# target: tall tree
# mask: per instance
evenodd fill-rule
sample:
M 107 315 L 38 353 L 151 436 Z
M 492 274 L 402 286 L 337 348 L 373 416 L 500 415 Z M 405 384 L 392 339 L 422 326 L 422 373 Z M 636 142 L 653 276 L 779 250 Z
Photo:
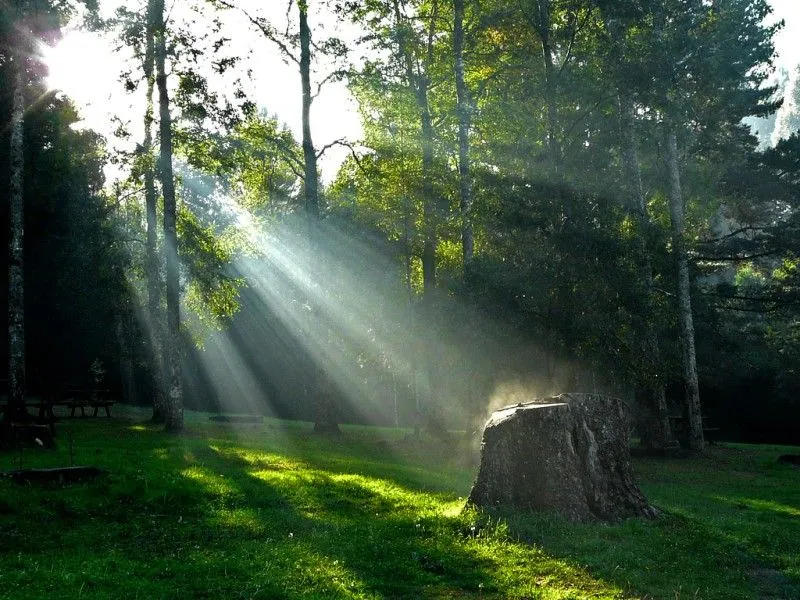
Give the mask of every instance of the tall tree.
M 422 255 L 423 285 L 425 294 L 429 296 L 434 293 L 436 285 L 436 257 L 438 241 L 437 227 L 439 218 L 438 201 L 433 179 L 435 154 L 434 139 L 435 135 L 429 98 L 430 87 L 432 83 L 430 75 L 434 60 L 434 45 L 439 15 L 439 1 L 434 0 L 428 8 L 429 13 L 422 33 L 425 39 L 421 42 L 412 38 L 416 33 L 409 17 L 402 11 L 400 0 L 392 0 L 397 53 L 404 70 L 405 80 L 416 101 L 420 126 L 420 138 L 422 153 L 421 192 L 423 201 L 424 243 Z
M 472 187 L 470 171 L 470 156 L 469 137 L 471 121 L 471 101 L 465 78 L 464 45 L 464 22 L 465 0 L 454 0 L 454 19 L 453 40 L 454 70 L 457 98 L 458 128 L 458 155 L 462 250 L 465 278 L 468 278 L 472 263 L 474 251 L 473 231 L 471 218 L 472 200 Z
M 311 121 L 311 110 L 314 97 L 312 93 L 312 68 L 315 57 L 311 52 L 325 54 L 336 59 L 344 53 L 344 47 L 338 39 L 330 38 L 314 44 L 309 23 L 309 0 L 297 0 L 298 36 L 282 33 L 268 20 L 258 15 L 254 15 L 226 0 L 212 0 L 212 3 L 229 9 L 238 8 L 263 36 L 278 48 L 284 58 L 298 66 L 302 97 L 301 115 L 302 121 L 302 149 L 303 153 L 302 172 L 306 219 L 309 241 L 312 246 L 319 242 L 320 230 L 320 205 L 318 160 L 322 153 L 316 150 L 313 140 Z M 315 419 L 315 431 L 338 431 L 338 422 L 332 402 L 332 396 L 328 391 L 322 368 L 317 368 L 314 377 L 316 381 L 315 392 L 318 404 Z M 288 165 L 296 166 L 296 159 L 289 150 L 286 156 Z M 321 81 L 319 85 L 337 77 L 339 73 L 335 71 Z
M 642 442 L 655 448 L 664 448 L 670 443 L 672 437 L 668 415 L 661 350 L 655 321 L 653 257 L 647 243 L 648 234 L 652 227 L 647 210 L 641 170 L 635 99 L 636 88 L 630 83 L 637 75 L 629 63 L 628 29 L 639 26 L 640 13 L 635 4 L 616 1 L 596 0 L 608 38 L 607 64 L 614 78 L 616 90 L 621 171 L 625 208 L 636 226 L 640 284 L 643 290 L 643 311 L 637 327 L 637 344 L 643 357 L 641 373 L 635 384 L 637 401 L 646 416 Z
M 166 283 L 167 333 L 165 339 L 165 346 L 169 375 L 169 385 L 165 425 L 168 431 L 176 432 L 183 429 L 183 384 L 181 371 L 180 292 L 178 244 L 176 221 L 176 200 L 172 158 L 172 125 L 166 67 L 167 49 L 166 45 L 167 27 L 164 11 L 164 0 L 150 0 L 155 30 L 154 52 L 156 71 L 156 81 L 159 97 L 159 117 L 160 147 L 158 171 L 162 189 L 164 208 L 163 224 L 166 261 Z
M 299 63 L 302 93 L 302 144 L 304 159 L 304 185 L 308 217 L 311 222 L 310 230 L 313 231 L 313 222 L 319 219 L 319 210 L 317 156 L 313 141 L 310 119 L 310 111 L 312 102 L 311 87 L 311 32 L 308 22 L 308 0 L 298 0 L 300 52 L 300 59 Z
M 166 409 L 163 344 L 163 324 L 161 316 L 161 288 L 160 261 L 157 240 L 157 196 L 155 182 L 152 129 L 154 120 L 154 106 L 153 97 L 155 85 L 155 34 L 157 25 L 152 3 L 148 3 L 146 10 L 145 37 L 145 50 L 143 62 L 146 90 L 144 124 L 144 135 L 142 150 L 146 221 L 145 273 L 147 284 L 150 344 L 153 375 L 156 384 L 153 391 L 153 422 L 164 423 L 166 419 Z
M 703 2 L 669 4 L 655 12 L 656 52 L 662 53 L 660 62 L 664 76 L 657 87 L 663 95 L 659 103 L 662 109 L 669 205 L 672 225 L 673 247 L 676 262 L 678 304 L 690 447 L 697 452 L 704 447 L 702 416 L 698 384 L 691 293 L 685 230 L 685 196 L 678 151 L 678 140 L 682 132 L 694 132 L 694 152 L 715 153 L 718 144 L 728 144 L 730 133 L 745 116 L 765 114 L 775 106 L 770 99 L 775 89 L 763 86 L 771 70 L 774 49 L 771 40 L 776 27 L 763 24 L 771 11 L 765 0 L 721 0 L 708 6 Z M 728 41 L 733 33 L 745 46 L 732 45 Z M 665 52 L 681 58 L 664 64 Z
M 26 415 L 25 402 L 26 370 L 24 300 L 24 266 L 23 262 L 24 222 L 24 195 L 23 184 L 24 162 L 24 147 L 25 83 L 27 76 L 25 64 L 27 52 L 23 43 L 27 43 L 23 18 L 27 15 L 22 15 L 16 26 L 18 30 L 13 48 L 13 100 L 11 117 L 10 158 L 10 213 L 8 330 L 9 334 L 9 407 L 5 414 L 6 420 L 16 420 Z
M 669 183 L 669 209 L 672 227 L 673 252 L 677 271 L 677 295 L 679 330 L 682 349 L 683 376 L 689 428 L 689 445 L 692 450 L 699 452 L 703 450 L 704 446 L 702 415 L 700 400 L 695 343 L 695 332 L 693 320 L 689 267 L 686 243 L 685 210 L 683 193 L 681 187 L 680 171 L 676 133 L 668 124 L 666 136 L 666 159 Z

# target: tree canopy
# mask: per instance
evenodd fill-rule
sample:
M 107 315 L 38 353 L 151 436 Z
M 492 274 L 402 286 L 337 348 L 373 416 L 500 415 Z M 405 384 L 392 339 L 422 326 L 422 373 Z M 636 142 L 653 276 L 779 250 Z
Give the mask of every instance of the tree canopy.
M 800 373 L 798 195 L 800 191 L 799 75 L 775 69 L 774 25 L 768 0 L 523 0 L 515 3 L 430 0 L 300 1 L 249 13 L 231 2 L 198 0 L 171 12 L 157 2 L 131 3 L 105 21 L 92 3 L 14 3 L 2 12 L 0 27 L 0 111 L 12 122 L 16 76 L 21 73 L 24 96 L 24 287 L 27 382 L 30 389 L 82 377 L 96 357 L 107 363 L 109 378 L 135 402 L 146 403 L 183 381 L 187 406 L 213 408 L 245 402 L 248 409 L 319 420 L 335 410 L 346 420 L 469 429 L 513 382 L 523 396 L 562 391 L 609 392 L 634 406 L 644 438 L 651 423 L 687 411 L 711 415 L 735 437 L 795 441 Z M 131 61 L 120 65 L 120 97 L 137 98 L 131 113 L 118 116 L 127 144 L 78 127 L 80 107 L 46 85 L 46 67 L 35 44 L 57 44 L 59 27 L 76 16 L 125 50 Z M 338 116 L 316 96 L 330 82 L 343 82 L 357 107 L 363 130 L 349 139 L 321 140 L 318 123 Z M 297 89 L 296 134 L 253 89 L 255 79 Z M 8 127 L 2 131 L 0 186 L 5 222 L 11 222 L 16 140 Z M 252 71 L 262 56 L 279 57 L 298 71 L 295 82 Z M 243 50 L 230 36 L 231 27 L 250 28 L 263 44 Z M 13 283 L 5 276 L 0 303 L 5 314 L 14 307 Z M 320 160 L 334 148 L 346 152 L 332 172 Z M 3 336 L 3 362 L 13 366 L 13 342 Z M 8 247 L 15 230 L 5 226 L 0 236 Z M 117 166 L 112 182 L 103 176 L 109 162 Z

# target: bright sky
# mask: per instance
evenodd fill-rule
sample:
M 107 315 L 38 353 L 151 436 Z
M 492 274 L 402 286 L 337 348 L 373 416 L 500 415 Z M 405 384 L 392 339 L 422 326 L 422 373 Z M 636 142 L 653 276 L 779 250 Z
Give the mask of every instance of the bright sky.
M 142 91 L 137 91 L 134 95 L 123 93 L 119 78 L 127 56 L 111 51 L 109 40 L 97 34 L 69 28 L 56 49 L 46 51 L 47 61 L 51 68 L 50 84 L 66 92 L 80 108 L 86 126 L 104 134 L 113 148 L 121 145 L 112 133 L 116 127 L 114 116 L 128 123 L 135 141 L 141 141 Z M 252 89 L 256 103 L 289 125 L 299 141 L 301 134 L 301 96 L 299 75 L 295 64 L 284 64 L 276 48 L 253 30 L 247 20 L 235 10 L 223 15 L 227 28 L 225 32 L 242 57 L 251 54 L 244 63 L 253 70 Z M 344 138 L 356 141 L 361 135 L 361 128 L 354 101 L 343 83 L 333 83 L 325 86 L 312 107 L 312 130 L 317 148 L 337 139 Z M 779 66 L 790 70 L 800 62 L 800 0 L 770 0 L 774 10 L 774 17 L 785 21 L 785 26 L 775 40 Z M 237 4 L 257 14 L 267 15 L 276 25 L 285 23 L 286 0 L 238 0 Z M 354 30 L 337 31 L 339 26 L 332 16 L 310 14 L 311 29 L 319 37 L 321 31 L 331 31 L 351 42 L 355 36 Z M 322 161 L 323 180 L 329 181 L 348 151 L 333 148 Z M 101 10 L 109 17 L 119 5 L 137 3 L 130 0 L 101 0 Z M 177 0 L 173 3 L 172 16 L 177 20 L 187 16 L 179 9 L 186 6 Z M 326 76 L 322 68 L 317 79 Z
M 775 43 L 777 52 L 779 57 L 778 64 L 789 70 L 800 63 L 800 0 L 770 0 L 775 18 L 785 20 L 784 29 L 776 36 Z
M 74 100 L 84 119 L 83 125 L 104 134 L 113 148 L 125 146 L 113 135 L 118 119 L 127 124 L 136 143 L 142 139 L 143 88 L 130 95 L 124 92 L 119 78 L 128 57 L 124 51 L 115 52 L 109 49 L 114 44 L 110 37 L 69 27 L 55 49 L 43 49 L 51 73 L 48 81 L 51 86 L 62 90 Z M 251 96 L 259 105 L 288 125 L 299 141 L 301 137 L 301 92 L 298 68 L 292 63 L 286 64 L 275 46 L 253 30 L 249 22 L 236 10 L 222 13 L 225 24 L 224 34 L 231 39 L 230 44 L 243 59 L 242 71 L 252 68 Z M 312 132 L 317 149 L 337 139 L 358 140 L 362 133 L 355 103 L 343 82 L 325 84 L 312 107 Z M 266 15 L 279 27 L 286 27 L 286 1 L 239 0 L 237 4 L 256 14 Z M 312 33 L 318 39 L 331 32 L 344 38 L 353 37 L 353 31 L 339 31 L 335 21 L 318 17 L 312 13 L 309 17 Z M 348 151 L 341 148 L 332 148 L 325 155 L 321 163 L 324 180 L 330 180 Z M 138 3 L 127 0 L 100 0 L 103 16 L 110 17 L 120 5 L 135 7 Z M 188 13 L 181 13 L 182 3 L 174 2 L 171 14 L 175 21 L 188 17 Z M 322 65 L 315 79 L 321 80 L 329 72 Z M 292 33 L 296 27 L 296 20 L 292 25 Z M 312 80 L 312 91 L 317 89 Z M 112 170 L 107 175 L 116 176 Z

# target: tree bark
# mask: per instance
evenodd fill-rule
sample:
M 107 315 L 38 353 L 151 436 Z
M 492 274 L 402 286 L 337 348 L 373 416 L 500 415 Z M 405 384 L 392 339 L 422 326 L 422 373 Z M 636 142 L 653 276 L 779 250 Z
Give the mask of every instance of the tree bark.
M 27 416 L 24 398 L 26 389 L 24 306 L 24 266 L 23 259 L 24 237 L 24 200 L 23 189 L 24 167 L 24 100 L 25 58 L 19 48 L 14 55 L 14 74 L 9 161 L 10 167 L 9 211 L 10 215 L 8 323 L 9 343 L 9 389 L 8 408 L 5 414 L 5 419 L 11 421 L 24 420 Z
M 118 345 L 120 377 L 122 388 L 122 397 L 125 402 L 133 405 L 137 404 L 137 397 L 133 361 L 133 354 L 130 342 L 130 333 L 127 324 L 128 320 L 121 306 L 115 306 L 115 331 Z
M 301 53 L 300 60 L 300 68 L 302 92 L 302 145 L 304 156 L 304 184 L 307 215 L 310 223 L 310 231 L 314 231 L 319 215 L 317 160 L 316 153 L 312 138 L 310 120 L 310 110 L 312 102 L 310 78 L 311 48 L 311 34 L 307 18 L 308 0 L 299 0 L 297 4 L 299 13 L 299 29 Z
M 469 134 L 471 123 L 471 101 L 465 79 L 464 46 L 464 32 L 463 25 L 465 5 L 464 0 L 454 0 L 454 33 L 453 37 L 454 69 L 457 98 L 457 110 L 459 122 L 458 133 L 459 160 L 458 164 L 459 170 L 462 252 L 465 280 L 469 275 L 473 261 L 474 247 L 473 231 L 471 218 L 472 196 L 472 190 L 470 176 L 470 159 Z
M 160 301 L 161 292 L 160 260 L 157 244 L 157 200 L 153 162 L 152 126 L 154 121 L 154 106 L 153 97 L 155 85 L 154 69 L 155 61 L 155 30 L 157 26 L 153 13 L 153 6 L 148 5 L 147 13 L 145 57 L 143 66 L 146 80 L 146 106 L 144 120 L 144 137 L 142 153 L 145 161 L 144 176 L 146 219 L 146 259 L 145 266 L 147 282 L 149 323 L 148 332 L 151 355 L 151 367 L 154 384 L 152 422 L 164 423 L 166 419 L 165 375 L 163 345 L 163 321 Z
M 590 394 L 565 394 L 555 397 L 507 407 L 494 412 L 485 427 L 482 440 L 480 468 L 467 503 L 480 507 L 513 509 L 537 512 L 557 512 L 572 521 L 617 521 L 631 517 L 655 517 L 659 512 L 649 504 L 634 481 L 630 461 L 627 419 L 622 402 L 615 398 Z
M 164 18 L 164 0 L 152 0 L 156 23 L 155 42 L 156 81 L 159 94 L 160 129 L 160 152 L 159 169 L 164 205 L 164 216 L 163 220 L 166 270 L 167 333 L 165 342 L 169 374 L 169 389 L 165 425 L 166 431 L 177 432 L 183 430 L 183 387 L 180 356 L 180 292 L 178 246 L 176 223 L 176 201 L 172 163 L 172 128 L 167 84 L 166 63 L 166 24 Z
M 669 183 L 669 209 L 671 218 L 673 250 L 677 269 L 677 293 L 680 336 L 683 352 L 682 358 L 686 405 L 689 429 L 688 436 L 689 449 L 698 453 L 704 449 L 702 418 L 696 362 L 695 339 L 691 302 L 689 269 L 685 238 L 685 222 L 684 205 L 681 187 L 676 134 L 673 126 L 669 124 L 666 136 L 666 158 Z

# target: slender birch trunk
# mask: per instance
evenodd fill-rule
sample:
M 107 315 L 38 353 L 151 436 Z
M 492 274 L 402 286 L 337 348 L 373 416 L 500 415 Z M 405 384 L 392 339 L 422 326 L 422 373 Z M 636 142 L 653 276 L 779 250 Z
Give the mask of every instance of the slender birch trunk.
M 144 178 L 146 218 L 146 259 L 145 266 L 148 296 L 148 316 L 150 326 L 148 330 L 151 354 L 151 365 L 154 381 L 152 422 L 164 423 L 166 418 L 165 375 L 165 365 L 163 347 L 163 320 L 160 301 L 161 293 L 160 259 L 157 244 L 157 200 L 153 159 L 153 151 L 152 128 L 154 120 L 154 104 L 153 99 L 155 84 L 155 33 L 156 25 L 152 6 L 148 6 L 147 17 L 144 68 L 146 84 L 146 104 L 144 122 L 143 156 L 145 161 Z
M 669 208 L 672 226 L 672 239 L 677 271 L 677 291 L 680 335 L 683 351 L 683 370 L 685 389 L 685 398 L 689 428 L 689 437 L 688 441 L 690 449 L 696 452 L 703 451 L 704 445 L 702 418 L 696 362 L 695 339 L 691 302 L 689 269 L 685 238 L 685 222 L 684 205 L 681 187 L 676 134 L 673 126 L 669 124 L 666 136 L 666 158 L 669 181 Z
M 165 427 L 167 431 L 177 432 L 183 430 L 183 387 L 180 356 L 180 300 L 178 245 L 176 226 L 176 201 L 172 163 L 172 130 L 166 69 L 166 24 L 164 18 L 164 0 L 152 0 L 156 23 L 155 42 L 156 83 L 158 88 L 160 121 L 160 148 L 159 171 L 164 203 L 164 216 L 163 223 L 166 266 L 167 333 L 165 337 L 165 347 L 169 372 L 169 388 Z
M 472 265 L 474 250 L 473 230 L 471 217 L 472 197 L 472 190 L 470 176 L 470 159 L 469 134 L 471 123 L 471 101 L 465 81 L 464 44 L 464 31 L 463 27 L 464 13 L 464 0 L 454 0 L 454 34 L 453 38 L 454 68 L 457 98 L 457 110 L 459 122 L 458 133 L 459 161 L 459 174 L 462 251 L 465 279 L 468 278 Z
M 8 408 L 5 414 L 5 419 L 11 421 L 23 419 L 27 416 L 24 398 L 26 389 L 24 306 L 24 266 L 23 262 L 24 234 L 24 201 L 23 188 L 24 166 L 24 100 L 25 58 L 19 50 L 14 57 L 14 74 L 9 162 L 10 162 L 10 218 L 8 323 L 9 343 L 9 391 Z

